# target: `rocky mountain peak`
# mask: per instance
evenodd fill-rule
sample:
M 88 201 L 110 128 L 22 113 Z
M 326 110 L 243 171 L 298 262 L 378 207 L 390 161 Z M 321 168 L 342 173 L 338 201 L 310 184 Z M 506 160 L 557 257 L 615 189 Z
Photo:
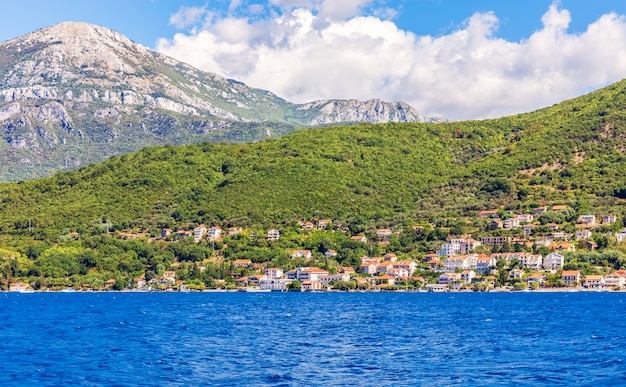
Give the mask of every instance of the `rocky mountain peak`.
M 265 90 L 251 88 L 241 82 L 201 71 L 167 56 L 154 52 L 118 33 L 105 27 L 79 22 L 64 22 L 0 44 L 0 181 L 43 176 L 62 168 L 72 168 L 117 154 L 137 150 L 148 145 L 210 141 L 254 141 L 285 134 L 299 127 L 352 122 L 433 122 L 405 103 L 397 102 L 343 100 L 317 101 L 306 104 L 293 104 Z

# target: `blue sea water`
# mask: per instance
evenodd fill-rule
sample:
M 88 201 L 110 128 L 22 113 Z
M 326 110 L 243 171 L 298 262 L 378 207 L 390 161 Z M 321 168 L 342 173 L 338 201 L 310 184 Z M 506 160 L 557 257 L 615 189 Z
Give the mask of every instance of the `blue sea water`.
M 540 385 L 626 385 L 626 293 L 212 293 L 50 293 L 16 294 L 2 293 L 0 297 L 0 386 L 85 386 L 118 385 L 179 386 L 215 385 L 226 386 L 297 386 Z

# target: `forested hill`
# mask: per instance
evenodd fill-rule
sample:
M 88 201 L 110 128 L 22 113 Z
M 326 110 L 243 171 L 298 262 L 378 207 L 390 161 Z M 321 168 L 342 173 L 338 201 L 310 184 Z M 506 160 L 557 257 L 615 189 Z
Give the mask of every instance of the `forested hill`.
M 532 113 L 492 120 L 436 124 L 384 124 L 303 130 L 275 140 L 244 145 L 208 144 L 181 146 L 149 147 L 137 153 L 114 157 L 102 163 L 40 180 L 0 185 L 0 233 L 40 233 L 43 238 L 74 230 L 82 231 L 104 218 L 123 228 L 134 225 L 152 227 L 199 223 L 267 226 L 314 218 L 331 218 L 356 230 L 413 219 L 476 214 L 478 210 L 503 206 L 514 209 L 547 201 L 565 203 L 582 212 L 592 206 L 616 206 L 626 195 L 626 111 L 625 81 L 581 97 Z

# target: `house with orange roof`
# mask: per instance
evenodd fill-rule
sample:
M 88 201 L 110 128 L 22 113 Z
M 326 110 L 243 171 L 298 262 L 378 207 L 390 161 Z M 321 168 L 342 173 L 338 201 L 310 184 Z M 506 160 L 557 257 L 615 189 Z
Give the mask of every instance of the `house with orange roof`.
M 378 265 L 377 272 L 380 273 L 386 273 L 388 269 L 393 268 L 394 266 L 394 262 L 388 261 L 386 261 L 379 264 Z
M 386 261 L 396 262 L 397 260 L 397 255 L 394 253 L 387 253 L 383 256 L 383 260 Z
M 314 281 L 306 280 L 301 282 L 301 287 L 302 291 L 312 291 L 321 290 L 322 288 L 322 284 L 318 281 Z
M 327 251 L 323 254 L 328 258 L 331 258 L 337 256 L 337 251 L 330 249 L 329 250 L 325 250 Z
M 404 268 L 396 267 L 392 267 L 394 268 L 388 268 L 386 272 L 386 274 L 387 274 L 395 278 L 405 277 L 409 277 L 409 272 Z
M 353 267 L 347 266 L 349 267 L 340 267 L 338 270 L 339 273 L 345 273 L 349 274 L 356 273 L 355 269 Z
M 378 264 L 376 263 L 364 263 L 360 265 L 360 271 L 366 274 L 368 274 L 372 275 L 378 272 Z
M 312 254 L 310 250 L 294 250 L 291 255 L 291 258 L 303 258 L 308 259 L 312 258 Z
M 574 244 L 573 243 L 561 241 L 555 244 L 552 244 L 549 248 L 550 250 L 561 251 L 575 251 L 576 249 Z
M 576 270 L 564 270 L 562 274 L 561 279 L 564 283 L 571 286 L 572 285 L 579 283 L 581 279 L 581 275 L 580 271 Z
M 594 289 L 603 288 L 605 285 L 605 279 L 603 276 L 599 275 L 589 275 L 584 278 L 583 282 L 583 286 L 586 288 Z
M 367 243 L 367 238 L 363 235 L 356 235 L 349 238 L 353 241 L 361 242 L 363 243 Z
M 376 235 L 378 239 L 384 239 L 384 238 L 392 235 L 393 234 L 391 230 L 389 229 L 380 229 L 376 230 Z
M 296 270 L 298 274 L 297 279 L 301 281 L 308 281 L 306 280 L 314 281 L 318 281 L 320 276 L 329 274 L 329 272 L 325 270 L 319 268 L 313 267 L 307 267 L 303 268 L 297 268 Z
M 29 284 L 24 282 L 14 282 L 9 284 L 9 291 L 12 292 L 20 292 L 31 291 L 33 290 Z
M 425 263 L 431 268 L 429 269 L 434 270 L 438 268 L 442 263 L 442 261 L 438 259 L 432 259 Z
M 545 275 L 541 273 L 532 273 L 526 279 L 529 285 L 532 283 L 537 283 L 540 285 L 542 285 L 545 281 Z
M 568 206 L 566 205 L 553 205 L 552 207 L 552 211 L 561 211 L 566 210 Z
M 252 263 L 253 262 L 249 259 L 236 259 L 233 263 L 234 266 L 238 268 L 245 268 L 249 267 Z
M 315 226 L 314 225 L 312 222 L 308 221 L 304 223 L 303 223 L 301 227 L 304 230 L 313 230 Z
M 393 276 L 385 274 L 385 275 L 380 276 L 376 277 L 376 283 L 379 285 L 386 284 L 390 286 L 396 285 L 395 284 L 395 279 Z
M 397 261 L 394 263 L 394 267 L 406 269 L 408 273 L 408 275 L 412 275 L 415 271 L 417 268 L 417 264 L 413 261 L 409 260 L 405 260 L 403 261 Z

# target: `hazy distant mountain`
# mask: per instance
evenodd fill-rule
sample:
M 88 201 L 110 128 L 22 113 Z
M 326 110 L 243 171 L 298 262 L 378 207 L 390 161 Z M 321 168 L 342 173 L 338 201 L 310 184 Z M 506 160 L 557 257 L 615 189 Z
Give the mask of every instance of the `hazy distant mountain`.
M 192 143 L 203 141 L 253 141 L 286 134 L 299 127 L 347 122 L 432 122 L 441 120 L 424 117 L 406 103 L 395 102 L 343 100 L 319 101 L 299 105 L 288 102 L 268 91 L 251 88 L 242 83 L 198 70 L 188 65 L 152 51 L 107 28 L 83 23 L 66 22 L 0 44 L 0 126 L 4 142 L 0 140 L 0 181 L 10 181 L 47 176 L 59 170 L 99 161 L 112 155 L 133 151 L 149 145 Z

